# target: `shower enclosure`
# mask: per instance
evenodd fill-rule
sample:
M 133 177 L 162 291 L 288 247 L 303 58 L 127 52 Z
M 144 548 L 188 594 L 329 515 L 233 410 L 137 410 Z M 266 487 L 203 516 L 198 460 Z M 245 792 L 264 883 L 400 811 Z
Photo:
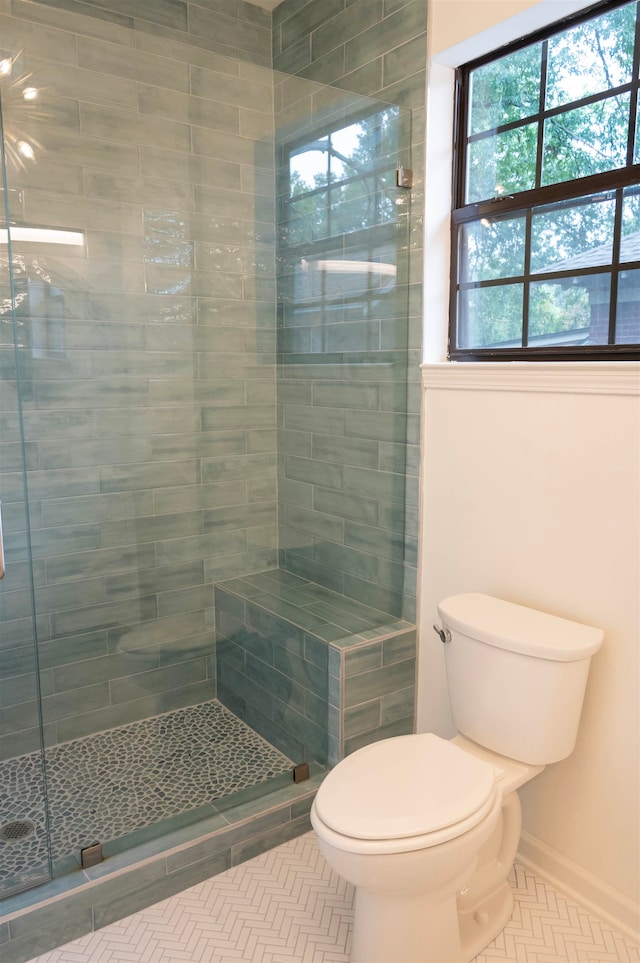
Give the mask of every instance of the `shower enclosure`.
M 0 898 L 76 869 L 104 844 L 117 846 L 254 795 L 290 779 L 295 763 L 330 761 L 329 741 L 310 742 L 311 758 L 300 759 L 286 732 L 297 713 L 320 730 L 328 711 L 327 654 L 312 655 L 317 671 L 291 684 L 298 670 L 291 635 L 277 641 L 280 664 L 272 664 L 271 721 L 262 728 L 250 694 L 265 678 L 261 651 L 238 655 L 249 598 L 312 640 L 332 642 L 401 617 L 403 592 L 409 191 L 397 185 L 397 168 L 411 166 L 409 111 L 275 72 L 254 56 L 194 39 L 216 29 L 214 18 L 195 4 L 197 23 L 181 24 L 171 6 L 158 24 L 98 9 L 33 3 L 0 20 L 3 203 L 0 239 L 0 484 L 4 573 L 0 589 Z M 222 583 L 218 627 L 214 621 L 214 587 Z

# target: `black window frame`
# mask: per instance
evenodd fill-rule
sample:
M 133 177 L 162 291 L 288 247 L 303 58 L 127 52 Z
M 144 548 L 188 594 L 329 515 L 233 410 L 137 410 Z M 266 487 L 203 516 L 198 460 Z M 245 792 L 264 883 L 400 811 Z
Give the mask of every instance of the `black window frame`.
M 640 344 L 600 344 L 531 346 L 525 343 L 520 346 L 457 347 L 460 252 L 461 227 L 489 217 L 523 214 L 530 219 L 535 209 L 548 207 L 585 196 L 609 194 L 618 199 L 614 230 L 611 278 L 609 340 L 613 338 L 613 330 L 618 278 L 621 272 L 640 268 L 640 260 L 620 261 L 622 191 L 640 185 L 640 164 L 633 164 L 634 156 L 633 132 L 640 144 L 640 0 L 637 4 L 633 69 L 631 82 L 583 100 L 590 103 L 619 92 L 630 92 L 630 134 L 628 139 L 626 167 L 472 203 L 466 203 L 467 142 L 471 71 L 531 45 L 547 41 L 555 35 L 607 12 L 628 4 L 630 0 L 603 0 L 486 55 L 460 66 L 456 71 L 455 84 L 450 295 L 448 340 L 448 356 L 450 361 L 635 361 L 640 359 Z M 528 299 L 525 290 L 523 301 L 523 343 L 528 340 Z M 526 265 L 522 276 L 526 289 L 539 276 Z M 536 115 L 541 127 L 545 117 L 564 108 L 545 109 L 542 103 Z M 580 274 L 603 274 L 603 268 L 584 268 Z M 467 287 L 481 287 L 487 284 L 467 282 Z M 545 271 L 545 279 L 552 280 L 557 275 Z M 535 170 L 540 170 L 540 156 Z M 500 131 L 509 124 L 493 129 Z

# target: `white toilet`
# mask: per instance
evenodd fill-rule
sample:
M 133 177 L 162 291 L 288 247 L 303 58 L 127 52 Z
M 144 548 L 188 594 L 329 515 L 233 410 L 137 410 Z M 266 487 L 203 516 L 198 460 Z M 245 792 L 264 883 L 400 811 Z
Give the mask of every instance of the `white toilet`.
M 604 639 L 600 630 L 474 592 L 449 598 L 439 604 L 452 715 L 459 734 L 449 741 L 430 733 L 402 736 L 373 743 L 345 758 L 326 776 L 316 796 L 310 817 L 324 855 L 334 870 L 356 887 L 351 963 L 467 963 L 495 938 L 512 914 L 513 896 L 507 879 L 516 854 L 521 828 L 520 804 L 516 790 L 549 764 L 565 758 L 574 748 L 590 662 Z

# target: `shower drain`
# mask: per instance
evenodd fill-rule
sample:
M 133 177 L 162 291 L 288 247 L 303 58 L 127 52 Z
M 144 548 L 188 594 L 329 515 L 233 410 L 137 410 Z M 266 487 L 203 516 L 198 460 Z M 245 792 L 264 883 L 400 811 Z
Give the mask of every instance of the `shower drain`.
M 23 820 L 14 820 L 0 826 L 0 840 L 6 842 L 21 842 L 35 833 L 35 824 L 29 820 L 25 819 Z

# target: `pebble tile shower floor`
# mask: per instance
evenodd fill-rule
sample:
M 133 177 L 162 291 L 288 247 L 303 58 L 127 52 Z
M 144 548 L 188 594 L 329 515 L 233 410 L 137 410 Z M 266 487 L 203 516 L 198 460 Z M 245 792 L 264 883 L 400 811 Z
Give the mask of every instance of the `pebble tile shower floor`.
M 47 786 L 51 820 L 52 855 L 54 862 L 72 854 L 79 859 L 80 849 L 98 840 L 105 843 L 265 781 L 292 768 L 293 763 L 218 702 L 212 701 L 59 745 L 47 750 Z M 42 813 L 41 763 L 37 753 L 8 760 L 1 765 L 0 828 L 19 821 L 34 828 L 19 839 L 0 840 L 0 882 L 29 880 L 32 866 L 46 862 L 46 844 Z

